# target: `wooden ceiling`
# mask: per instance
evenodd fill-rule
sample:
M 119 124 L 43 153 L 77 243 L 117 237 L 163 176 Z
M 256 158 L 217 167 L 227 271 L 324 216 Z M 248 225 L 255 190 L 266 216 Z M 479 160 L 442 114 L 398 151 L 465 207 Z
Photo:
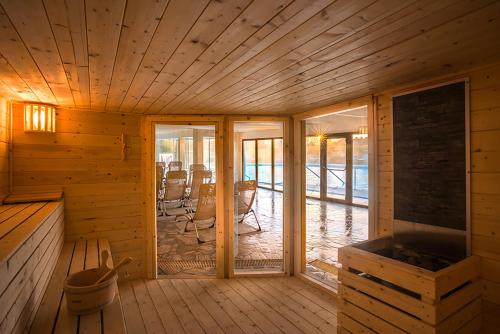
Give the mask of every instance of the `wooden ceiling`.
M 191 0 L 0 0 L 0 94 L 21 100 L 41 101 L 67 107 L 139 113 L 244 113 L 277 114 L 298 112 L 360 96 L 402 83 L 461 70 L 481 64 L 500 60 L 500 1 L 490 0 L 465 1 L 441 0 L 402 1 L 398 0 L 272 0 Z

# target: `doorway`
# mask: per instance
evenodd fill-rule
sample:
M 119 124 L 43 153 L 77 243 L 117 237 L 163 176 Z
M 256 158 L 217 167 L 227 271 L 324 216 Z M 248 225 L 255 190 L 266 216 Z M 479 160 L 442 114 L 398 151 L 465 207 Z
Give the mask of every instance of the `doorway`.
M 358 108 L 343 110 L 328 115 L 305 119 L 304 124 L 304 176 L 305 181 L 304 214 L 305 228 L 304 273 L 336 289 L 338 266 L 338 249 L 349 244 L 367 240 L 369 236 L 369 160 L 368 106 L 363 106 Z
M 217 227 L 216 221 L 217 205 L 216 178 L 217 170 L 216 164 L 217 158 L 216 145 L 215 141 L 216 125 L 196 125 L 156 124 L 154 128 L 155 168 L 155 193 L 156 201 L 155 205 L 157 238 L 156 238 L 157 272 L 159 276 L 211 276 L 217 273 L 216 263 Z
M 233 122 L 234 176 L 234 205 L 233 228 L 234 238 L 233 249 L 234 259 L 233 266 L 235 274 L 273 272 L 284 273 L 284 217 L 283 206 L 284 198 L 283 194 L 284 184 L 284 127 L 282 122 Z

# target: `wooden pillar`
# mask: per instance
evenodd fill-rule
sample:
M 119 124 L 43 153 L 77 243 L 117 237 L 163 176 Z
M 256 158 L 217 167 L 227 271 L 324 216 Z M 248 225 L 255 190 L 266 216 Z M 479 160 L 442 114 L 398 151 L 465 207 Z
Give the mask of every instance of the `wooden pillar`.
M 203 136 L 200 130 L 195 129 L 194 131 L 193 129 L 193 163 L 195 164 L 199 163 L 203 163 Z

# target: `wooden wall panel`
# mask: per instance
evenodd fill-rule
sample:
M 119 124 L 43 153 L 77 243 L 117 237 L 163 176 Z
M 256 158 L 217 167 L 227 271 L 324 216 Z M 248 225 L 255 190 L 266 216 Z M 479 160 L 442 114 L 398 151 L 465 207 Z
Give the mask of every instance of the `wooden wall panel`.
M 140 176 L 141 149 L 140 144 L 140 116 L 92 112 L 69 109 L 57 109 L 56 134 L 24 133 L 22 126 L 22 104 L 14 104 L 13 113 L 13 185 L 16 192 L 40 191 L 63 188 L 65 196 L 65 236 L 67 240 L 103 237 L 110 241 L 114 261 L 118 261 L 125 256 L 131 256 L 136 260 L 128 271 L 132 277 L 144 275 L 144 227 L 142 215 Z M 126 138 L 126 159 L 122 162 L 122 133 Z
M 0 97 L 0 199 L 5 195 L 9 193 L 9 148 L 10 126 L 10 122 L 8 108 L 8 104 L 5 98 Z
M 498 64 L 468 72 L 451 78 L 404 87 L 381 93 L 378 97 L 377 119 L 378 123 L 378 178 L 379 182 L 378 195 L 378 210 L 379 214 L 378 231 L 380 235 L 392 233 L 392 210 L 393 206 L 392 191 L 393 174 L 392 163 L 392 129 L 391 96 L 400 92 L 451 80 L 466 77 L 470 77 L 471 153 L 471 174 L 472 253 L 482 257 L 481 274 L 485 286 L 484 299 L 489 302 L 500 304 L 500 237 L 500 163 L 500 147 L 497 143 L 500 139 L 500 65 Z

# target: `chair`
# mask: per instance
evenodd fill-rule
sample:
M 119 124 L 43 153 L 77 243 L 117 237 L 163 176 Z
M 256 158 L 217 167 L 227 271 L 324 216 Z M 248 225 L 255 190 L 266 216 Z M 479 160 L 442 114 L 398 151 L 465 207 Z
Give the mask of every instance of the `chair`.
M 197 203 L 196 210 L 191 209 L 191 210 L 182 216 L 187 218 L 184 231 L 187 232 L 191 232 L 188 229 L 188 224 L 192 223 L 194 226 L 198 243 L 205 243 L 206 241 L 200 239 L 198 231 L 200 229 L 202 229 L 198 227 L 198 222 L 211 220 L 213 224 L 203 229 L 215 227 L 216 213 L 216 183 L 207 183 L 199 185 L 199 194 Z
M 170 161 L 168 167 L 170 172 L 171 171 L 181 171 L 182 169 L 182 161 Z
M 191 187 L 193 174 L 194 171 L 202 170 L 202 171 L 206 169 L 204 164 L 191 164 L 189 169 L 188 182 L 188 187 Z
M 163 214 L 168 215 L 166 210 L 169 208 L 175 208 L 183 206 L 186 187 L 187 173 L 186 171 L 168 171 L 165 184 L 165 190 L 163 199 L 161 203 L 162 205 L 161 209 Z
M 164 185 L 165 169 L 166 165 L 165 162 L 156 162 L 156 188 L 157 204 L 158 208 L 159 208 L 161 200 L 163 199 L 164 191 Z
M 238 221 L 238 223 L 242 223 L 247 216 L 251 213 L 253 214 L 257 223 L 258 227 L 258 231 L 261 231 L 261 227 L 258 220 L 255 212 L 252 208 L 254 201 L 256 193 L 257 184 L 255 180 L 251 180 L 247 181 L 241 181 L 237 182 L 236 187 L 238 193 L 237 210 L 238 217 L 242 216 L 241 220 Z
M 187 197 L 190 201 L 194 201 L 198 199 L 200 185 L 211 182 L 212 172 L 209 170 L 194 170 L 192 174 L 192 177 L 190 191 L 188 196 Z

